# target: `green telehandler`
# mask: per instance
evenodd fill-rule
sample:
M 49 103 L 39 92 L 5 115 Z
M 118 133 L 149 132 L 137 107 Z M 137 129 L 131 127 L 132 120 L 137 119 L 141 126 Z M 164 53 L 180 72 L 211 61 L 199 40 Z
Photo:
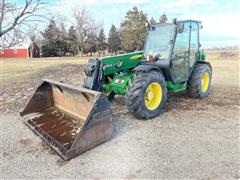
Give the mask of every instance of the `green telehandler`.
M 160 24 L 152 26 L 148 25 L 149 32 L 145 44 L 144 51 L 137 52 L 110 57 L 105 57 L 95 60 L 90 60 L 85 70 L 86 77 L 84 87 L 90 89 L 97 91 L 103 91 L 111 100 L 115 94 L 125 95 L 127 108 L 132 113 L 138 118 L 145 119 L 153 118 L 161 113 L 167 99 L 167 92 L 177 92 L 187 90 L 187 94 L 191 97 L 202 98 L 208 96 L 211 79 L 212 71 L 210 64 L 205 60 L 205 56 L 203 50 L 200 51 L 199 32 L 201 25 L 200 21 L 186 20 L 168 24 Z
M 208 96 L 211 82 L 212 70 L 210 63 L 206 61 L 204 51 L 200 50 L 199 31 L 202 27 L 201 22 L 192 20 L 177 21 L 176 19 L 171 23 L 148 25 L 148 33 L 145 43 L 144 50 L 130 53 L 113 56 L 109 56 L 95 59 L 90 59 L 84 70 L 85 76 L 83 88 L 79 87 L 75 87 L 64 83 L 50 80 L 44 80 L 21 113 L 25 118 L 25 122 L 31 129 L 45 140 L 59 155 L 65 159 L 69 159 L 99 144 L 111 139 L 112 133 L 112 119 L 110 105 L 110 101 L 113 100 L 115 95 L 124 95 L 126 100 L 127 109 L 136 117 L 140 119 L 150 119 L 159 115 L 164 108 L 167 98 L 167 93 L 171 92 L 175 93 L 186 90 L 188 96 L 195 98 L 203 98 Z

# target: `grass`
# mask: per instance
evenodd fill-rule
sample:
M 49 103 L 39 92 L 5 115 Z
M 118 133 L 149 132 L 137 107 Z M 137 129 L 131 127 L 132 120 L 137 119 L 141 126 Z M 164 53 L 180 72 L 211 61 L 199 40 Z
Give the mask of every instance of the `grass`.
M 78 57 L 62 57 L 60 58 L 49 58 L 29 59 L 1 59 L 0 62 L 0 68 L 1 70 L 0 77 L 2 81 L 6 81 L 20 79 L 28 76 L 40 74 L 39 73 L 45 72 L 49 70 L 57 68 L 59 65 L 66 64 L 82 64 L 87 63 L 87 62 L 89 58 L 87 57 L 80 58 Z
M 64 64 L 85 64 L 90 57 L 82 57 L 84 58 L 76 57 L 58 57 L 56 58 L 50 58 L 28 59 L 0 59 L 0 66 L 1 70 L 0 77 L 2 81 L 16 80 L 30 76 L 35 75 L 52 70 Z M 214 69 L 220 70 L 228 79 L 234 79 L 230 82 L 225 82 L 224 79 L 219 79 L 219 83 L 223 82 L 226 83 L 236 83 L 237 79 L 239 82 L 239 52 L 226 52 L 222 51 L 218 52 L 213 52 L 209 51 L 207 54 L 207 58 L 211 63 Z M 213 69 L 213 78 L 220 78 L 214 76 L 215 73 Z M 229 71 L 233 71 L 236 73 L 229 73 Z
M 215 86 L 220 87 L 235 87 L 239 88 L 240 86 L 240 78 L 239 74 L 240 70 L 240 62 L 239 51 L 235 52 L 226 52 L 222 51 L 220 52 L 207 52 L 207 58 L 210 62 L 212 66 L 213 70 L 213 77 L 212 75 L 213 81 Z

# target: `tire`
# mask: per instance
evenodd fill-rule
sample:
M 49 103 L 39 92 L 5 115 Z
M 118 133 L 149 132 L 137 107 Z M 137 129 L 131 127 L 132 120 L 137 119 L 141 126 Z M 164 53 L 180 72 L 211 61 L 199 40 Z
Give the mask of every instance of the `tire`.
M 126 103 L 128 111 L 135 115 L 137 118 L 142 119 L 150 119 L 155 117 L 159 115 L 162 111 L 166 103 L 167 97 L 167 93 L 166 82 L 164 77 L 161 73 L 154 71 L 152 71 L 148 73 L 138 73 L 133 79 L 129 87 L 128 93 L 126 96 Z M 151 97 L 147 97 L 150 96 L 151 94 Z
M 208 96 L 211 84 L 212 72 L 210 66 L 207 64 L 196 64 L 190 77 L 187 83 L 187 94 L 189 97 L 196 98 L 203 98 L 207 96 Z M 208 79 L 207 77 L 208 75 Z

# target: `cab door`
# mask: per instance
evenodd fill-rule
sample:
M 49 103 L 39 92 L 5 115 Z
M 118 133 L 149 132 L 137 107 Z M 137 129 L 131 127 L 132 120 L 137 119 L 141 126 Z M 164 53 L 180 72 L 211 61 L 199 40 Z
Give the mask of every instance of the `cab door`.
M 191 22 L 191 32 L 190 36 L 191 34 L 190 43 L 190 53 L 189 62 L 190 60 L 189 68 L 190 72 L 191 72 L 195 64 L 197 58 L 196 58 L 199 51 L 199 24 L 195 22 Z
M 178 32 L 176 36 L 176 40 L 174 45 L 173 52 L 171 60 L 171 65 L 170 70 L 172 79 L 174 83 L 182 82 L 187 81 L 189 73 L 190 61 L 190 52 L 189 54 L 190 46 L 190 28 L 191 22 L 185 22 L 184 25 L 183 30 L 182 32 Z

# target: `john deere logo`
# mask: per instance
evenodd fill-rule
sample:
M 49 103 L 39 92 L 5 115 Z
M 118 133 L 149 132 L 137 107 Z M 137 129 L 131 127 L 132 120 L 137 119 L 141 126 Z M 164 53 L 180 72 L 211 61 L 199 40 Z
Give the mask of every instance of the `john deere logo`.
M 113 68 L 113 65 L 112 64 L 108 64 L 103 66 L 103 70 L 110 69 L 108 68 Z

